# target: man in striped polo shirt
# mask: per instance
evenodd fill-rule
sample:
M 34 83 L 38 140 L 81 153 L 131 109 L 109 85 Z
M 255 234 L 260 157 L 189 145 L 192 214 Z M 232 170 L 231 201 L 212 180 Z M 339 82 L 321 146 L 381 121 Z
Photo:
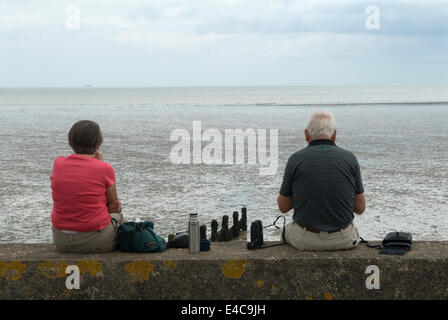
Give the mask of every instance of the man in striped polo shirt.
M 305 136 L 308 146 L 292 155 L 288 160 L 285 170 L 283 181 L 277 201 L 282 214 L 294 209 L 293 221 L 285 227 L 285 241 L 299 250 L 337 250 L 350 249 L 356 246 L 359 241 L 358 231 L 353 223 L 354 213 L 361 214 L 365 211 L 365 199 L 359 164 L 354 154 L 336 145 L 336 132 L 333 115 L 326 111 L 316 111 L 311 116 L 305 131 Z

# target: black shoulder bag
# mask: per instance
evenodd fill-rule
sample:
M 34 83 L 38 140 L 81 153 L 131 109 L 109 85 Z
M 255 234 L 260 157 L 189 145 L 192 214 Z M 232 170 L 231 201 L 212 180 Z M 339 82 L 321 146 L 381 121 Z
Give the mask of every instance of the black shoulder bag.
M 367 245 L 367 246 L 372 248 L 376 248 L 380 250 L 379 254 L 398 255 L 404 255 L 406 252 L 411 250 L 412 246 L 412 236 L 410 233 L 402 232 L 389 232 L 385 237 L 380 245 L 371 245 L 366 241 L 362 238 L 360 238 L 360 242 Z

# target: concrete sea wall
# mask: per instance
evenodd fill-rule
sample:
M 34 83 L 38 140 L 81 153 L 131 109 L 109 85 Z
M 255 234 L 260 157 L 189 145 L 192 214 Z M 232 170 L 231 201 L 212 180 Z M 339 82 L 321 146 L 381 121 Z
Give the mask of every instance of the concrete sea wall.
M 292 299 L 296 300 L 319 299 L 448 299 L 448 242 L 416 242 L 411 251 L 402 256 L 381 255 L 377 250 L 361 246 L 349 251 L 327 252 L 299 252 L 287 245 L 251 251 L 247 250 L 243 240 L 224 243 L 212 243 L 211 251 L 198 254 L 189 254 L 187 249 L 169 249 L 164 252 L 144 254 L 116 252 L 101 254 L 62 254 L 57 252 L 52 244 L 0 244 L 0 299 L 213 299 Z

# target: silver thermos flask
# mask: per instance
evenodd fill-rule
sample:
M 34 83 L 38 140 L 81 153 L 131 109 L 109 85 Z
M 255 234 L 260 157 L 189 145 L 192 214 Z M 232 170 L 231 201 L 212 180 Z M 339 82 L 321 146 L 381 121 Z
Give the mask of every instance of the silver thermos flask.
M 199 253 L 200 251 L 200 227 L 198 217 L 196 213 L 192 213 L 193 214 L 190 214 L 189 224 L 188 222 L 189 245 L 188 243 L 190 253 Z

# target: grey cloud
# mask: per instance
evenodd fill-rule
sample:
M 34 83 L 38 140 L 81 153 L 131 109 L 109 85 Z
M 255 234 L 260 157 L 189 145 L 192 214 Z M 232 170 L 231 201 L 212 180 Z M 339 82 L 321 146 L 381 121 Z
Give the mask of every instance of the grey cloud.
M 389 0 L 338 1 L 277 1 L 268 2 L 256 1 L 243 2 L 245 5 L 240 8 L 236 7 L 228 7 L 217 4 L 212 6 L 196 1 L 185 1 L 180 15 L 172 19 L 189 19 L 198 21 L 195 31 L 199 33 L 209 33 L 207 32 L 234 34 L 253 33 L 288 33 L 309 32 L 356 33 L 367 34 L 373 32 L 366 29 L 365 24 L 368 15 L 365 11 L 368 5 L 376 5 L 380 10 L 381 29 L 375 32 L 383 35 L 406 36 L 446 36 L 448 32 L 448 1 L 411 1 Z M 164 19 L 161 7 L 147 6 L 133 11 L 134 16 L 144 16 L 150 19 Z M 263 7 L 263 3 L 271 3 L 277 6 L 273 9 L 268 6 Z

